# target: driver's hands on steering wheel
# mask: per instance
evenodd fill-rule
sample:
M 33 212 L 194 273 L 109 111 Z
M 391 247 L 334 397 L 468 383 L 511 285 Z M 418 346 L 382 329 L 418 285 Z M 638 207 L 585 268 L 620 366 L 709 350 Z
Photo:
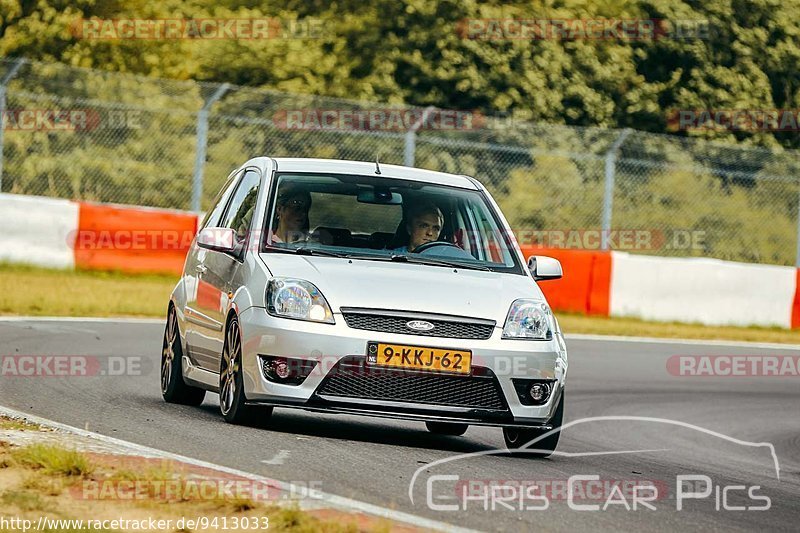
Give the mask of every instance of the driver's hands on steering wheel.
M 430 241 L 420 245 L 413 250 L 412 249 L 412 253 L 420 253 L 433 248 L 441 246 L 445 246 L 454 247 L 460 249 L 464 249 L 457 244 L 446 241 Z

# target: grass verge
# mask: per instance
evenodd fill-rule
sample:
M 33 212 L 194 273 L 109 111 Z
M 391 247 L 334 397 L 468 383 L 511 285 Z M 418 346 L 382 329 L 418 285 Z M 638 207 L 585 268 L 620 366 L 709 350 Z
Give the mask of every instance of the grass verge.
M 304 533 L 318 532 L 331 533 L 382 532 L 390 529 L 386 521 L 341 513 L 332 518 L 301 510 L 295 505 L 279 505 L 270 501 L 255 501 L 246 497 L 229 497 L 227 491 L 211 494 L 206 490 L 190 490 L 186 489 L 227 480 L 204 477 L 198 482 L 197 473 L 186 473 L 184 465 L 161 461 L 148 469 L 141 458 L 128 458 L 137 464 L 135 470 L 125 466 L 124 459 L 117 456 L 86 454 L 57 446 L 36 444 L 20 448 L 0 446 L 0 524 L 14 520 L 29 520 L 36 525 L 40 517 L 48 519 L 44 531 L 116 531 L 92 526 L 86 522 L 100 523 L 120 519 L 128 520 L 128 530 L 140 530 L 132 522 L 170 520 L 170 531 L 189 531 L 175 527 L 183 517 L 217 519 L 217 525 L 197 526 L 195 530 L 243 531 L 264 530 Z M 180 483 L 179 488 L 161 489 L 174 481 Z M 83 519 L 82 527 L 65 523 Z M 156 490 L 149 492 L 139 491 L 142 485 Z M 0 533 L 13 530 L 5 529 L 0 525 Z M 110 488 L 98 490 L 97 486 Z
M 57 446 L 37 443 L 26 447 L 12 450 L 11 455 L 12 459 L 24 467 L 35 470 L 40 470 L 46 475 L 71 477 L 76 476 L 85 477 L 92 473 L 93 467 L 87 458 L 79 452 L 62 448 Z
M 739 341 L 787 344 L 800 344 L 800 330 L 787 330 L 779 328 L 709 326 L 695 324 L 650 322 L 632 318 L 600 317 L 556 313 L 561 327 L 566 335 L 578 333 L 585 334 L 635 336 L 644 337 Z
M 136 317 L 160 317 L 166 315 L 166 307 L 170 294 L 178 280 L 177 276 L 159 275 L 133 276 L 114 272 L 70 271 L 39 268 L 35 267 L 0 264 L 0 314 L 29 316 Z
M 31 431 L 42 431 L 43 429 L 40 425 L 21 419 L 15 418 L 11 418 L 4 416 L 0 416 L 0 430 Z
M 164 317 L 169 296 L 177 281 L 177 277 L 164 275 L 133 276 L 120 273 L 54 270 L 34 267 L 0 264 L 0 315 L 40 316 L 123 317 Z M 567 334 L 574 333 L 654 337 L 743 341 L 800 344 L 800 330 L 789 331 L 778 328 L 740 327 L 713 327 L 696 324 L 662 323 L 626 318 L 591 317 L 557 313 L 562 328 Z

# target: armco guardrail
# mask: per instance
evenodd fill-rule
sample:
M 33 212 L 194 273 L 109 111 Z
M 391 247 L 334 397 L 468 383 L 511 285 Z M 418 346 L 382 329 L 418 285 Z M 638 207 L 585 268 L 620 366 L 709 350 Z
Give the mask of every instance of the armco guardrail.
M 542 289 L 555 310 L 602 316 L 634 317 L 660 321 L 694 322 L 710 325 L 755 325 L 787 328 L 800 327 L 799 271 L 793 267 L 737 263 L 711 259 L 644 256 L 620 252 L 549 249 L 522 245 L 523 255 L 548 255 L 561 260 L 565 273 L 564 279 L 541 283 Z M 169 210 L 80 202 L 0 193 L 0 211 L 6 215 L 7 230 L 0 234 L 0 261 L 34 264 L 48 267 L 114 270 L 135 273 L 167 272 L 176 274 L 181 272 L 187 250 L 197 229 L 198 217 L 193 213 Z

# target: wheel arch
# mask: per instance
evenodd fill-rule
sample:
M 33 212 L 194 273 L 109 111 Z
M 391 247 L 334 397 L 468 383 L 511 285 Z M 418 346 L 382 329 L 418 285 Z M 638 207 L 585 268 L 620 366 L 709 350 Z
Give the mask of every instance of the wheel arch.
M 185 317 L 181 310 L 181 309 L 177 302 L 176 303 L 174 293 L 170 297 L 167 307 L 165 321 L 168 321 L 171 311 L 175 313 L 177 328 L 177 333 L 182 356 L 187 353 L 186 336 L 186 330 Z
M 239 320 L 239 315 L 238 310 L 236 306 L 230 306 L 225 316 L 224 325 L 224 342 L 227 343 L 227 337 L 229 329 L 233 320 L 236 319 L 237 325 L 239 332 L 240 338 L 243 338 L 241 326 L 241 322 Z

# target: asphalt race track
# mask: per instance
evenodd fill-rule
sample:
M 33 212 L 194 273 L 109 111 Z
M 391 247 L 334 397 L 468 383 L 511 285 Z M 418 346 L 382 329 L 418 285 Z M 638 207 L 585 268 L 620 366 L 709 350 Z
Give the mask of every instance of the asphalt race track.
M 565 424 L 590 417 L 647 417 L 674 421 L 600 419 L 579 422 L 565 429 L 557 455 L 545 460 L 514 458 L 490 452 L 503 444 L 500 429 L 472 427 L 462 438 L 430 435 L 421 423 L 280 410 L 262 427 L 236 427 L 225 424 L 218 413 L 217 396 L 210 394 L 201 408 L 167 405 L 160 397 L 158 371 L 163 325 L 144 322 L 48 321 L 0 321 L 0 355 L 83 355 L 95 357 L 106 374 L 89 377 L 12 376 L 5 372 L 0 382 L 0 405 L 132 442 L 283 480 L 314 485 L 323 491 L 478 530 L 684 530 L 796 530 L 800 521 L 800 377 L 680 377 L 667 372 L 667 359 L 674 355 L 799 355 L 797 350 L 744 346 L 579 339 L 567 340 L 571 353 Z M 488 480 L 535 480 L 545 486 L 546 500 L 527 498 L 523 489 L 510 489 L 492 498 Z M 634 510 L 630 491 L 621 496 L 630 510 L 603 483 L 630 486 L 653 483 L 660 488 L 658 497 Z M 573 505 L 600 505 L 600 510 L 575 510 L 569 506 L 563 487 L 573 475 L 600 477 L 597 485 L 573 479 L 573 485 L 587 490 Z M 678 475 L 708 476 L 714 487 L 700 481 L 684 487 L 684 494 L 709 492 L 708 497 L 682 500 L 683 509 L 677 512 L 676 481 Z M 769 447 L 746 443 L 772 443 L 780 466 L 779 479 Z M 458 496 L 465 483 L 472 483 L 472 501 Z M 436 461 L 474 452 L 488 452 L 433 465 Z M 456 506 L 458 510 L 430 510 L 428 503 Z M 749 507 L 763 507 L 768 497 L 769 510 L 745 510 Z M 418 470 L 412 490 L 413 504 L 409 496 L 409 484 Z M 609 496 L 618 502 L 602 509 Z M 433 476 L 458 476 L 458 481 Z

